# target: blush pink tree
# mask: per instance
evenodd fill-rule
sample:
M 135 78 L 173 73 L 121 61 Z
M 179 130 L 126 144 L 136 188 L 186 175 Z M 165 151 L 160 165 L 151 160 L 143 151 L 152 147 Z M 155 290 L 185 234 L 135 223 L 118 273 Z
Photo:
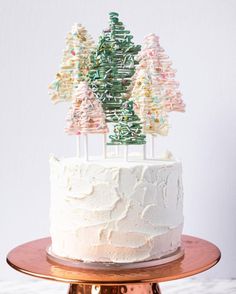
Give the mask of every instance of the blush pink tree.
M 73 98 L 71 107 L 69 109 L 67 120 L 68 124 L 66 128 L 66 133 L 73 135 L 77 135 L 77 139 L 82 133 L 84 136 L 85 148 L 85 157 L 88 161 L 88 134 L 104 134 L 104 157 L 106 157 L 106 135 L 108 132 L 108 128 L 104 111 L 101 103 L 94 95 L 88 84 L 84 81 L 79 83 L 77 88 L 73 92 Z M 79 140 L 77 143 L 77 156 L 79 153 Z
M 179 88 L 179 84 L 175 79 L 175 71 L 172 67 L 172 63 L 162 47 L 160 46 L 159 39 L 154 33 L 145 37 L 142 49 L 138 55 L 139 64 L 134 75 L 127 97 L 135 102 L 135 109 L 137 113 L 143 121 L 144 128 L 144 132 L 151 135 L 151 142 L 152 140 L 151 149 L 152 157 L 155 157 L 155 137 L 158 135 L 167 136 L 169 129 L 168 113 L 173 111 L 184 112 L 185 108 Z

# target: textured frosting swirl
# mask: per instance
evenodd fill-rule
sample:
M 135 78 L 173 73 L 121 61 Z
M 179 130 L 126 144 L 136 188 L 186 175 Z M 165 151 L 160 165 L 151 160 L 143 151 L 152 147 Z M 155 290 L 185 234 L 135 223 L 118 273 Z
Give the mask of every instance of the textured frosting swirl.
M 51 223 L 52 251 L 59 256 L 88 261 L 111 262 L 130 262 L 148 260 L 161 257 L 174 251 L 179 247 L 183 221 L 182 208 L 182 200 L 183 196 L 181 174 L 181 164 L 173 160 L 133 163 L 109 162 L 82 162 L 75 158 L 59 160 L 52 156 L 50 160 L 51 170 L 51 209 L 50 213 Z

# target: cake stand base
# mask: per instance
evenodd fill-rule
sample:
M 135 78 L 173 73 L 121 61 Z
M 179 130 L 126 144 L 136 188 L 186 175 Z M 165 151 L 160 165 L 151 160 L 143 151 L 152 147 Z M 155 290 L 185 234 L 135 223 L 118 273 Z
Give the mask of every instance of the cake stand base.
M 147 284 L 143 284 L 121 285 L 91 285 L 75 284 L 71 284 L 69 288 L 68 294 L 132 294 L 161 294 L 161 291 L 159 286 L 158 283 L 148 283 Z
M 159 265 L 150 264 L 148 262 L 139 268 L 128 268 L 124 266 L 117 268 L 109 268 L 109 270 L 105 270 L 97 267 L 81 268 L 74 266 L 60 264 L 55 260 L 48 259 L 47 249 L 51 244 L 51 238 L 45 238 L 32 241 L 19 246 L 15 248 L 8 254 L 7 259 L 8 264 L 16 270 L 29 275 L 39 278 L 63 282 L 70 284 L 67 294 L 154 294 L 160 294 L 161 292 L 158 283 L 188 277 L 207 270 L 216 264 L 220 259 L 220 250 L 213 244 L 205 240 L 190 236 L 183 235 L 181 248 L 184 248 L 184 256 L 174 261 Z

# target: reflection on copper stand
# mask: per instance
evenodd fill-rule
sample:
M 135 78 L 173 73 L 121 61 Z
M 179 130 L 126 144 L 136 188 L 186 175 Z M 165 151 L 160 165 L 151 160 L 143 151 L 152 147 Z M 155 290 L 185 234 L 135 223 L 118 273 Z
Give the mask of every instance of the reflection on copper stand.
M 69 264 L 60 264 L 55 260 L 48 258 L 47 250 L 51 242 L 50 238 L 45 238 L 32 241 L 19 246 L 14 249 L 8 254 L 7 259 L 8 264 L 16 270 L 35 277 L 63 282 L 70 284 L 68 294 L 122 294 L 126 293 L 141 294 L 161 294 L 158 282 L 168 281 L 191 276 L 204 271 L 215 265 L 220 260 L 220 250 L 213 244 L 207 241 L 194 237 L 182 235 L 182 248 L 184 248 L 184 256 L 180 256 L 181 250 L 179 253 L 178 259 L 170 261 L 166 263 L 156 265 L 150 262 L 142 263 L 142 266 L 127 267 L 123 266 L 116 267 L 110 267 L 109 270 L 98 267 L 87 267 L 69 266 Z
M 156 283 L 146 283 L 148 284 L 120 285 L 92 285 L 74 284 L 70 285 L 69 291 L 68 294 L 121 294 L 132 294 L 136 293 L 141 294 L 151 293 L 156 294 L 160 294 L 161 292 L 158 284 Z

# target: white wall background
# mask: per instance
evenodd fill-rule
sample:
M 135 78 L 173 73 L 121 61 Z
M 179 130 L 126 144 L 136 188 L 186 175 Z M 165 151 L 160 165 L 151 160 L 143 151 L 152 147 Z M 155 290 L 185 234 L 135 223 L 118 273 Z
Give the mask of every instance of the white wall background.
M 56 1 L 16 0 L 6 1 L 0 0 L 0 123 L 1 135 L 0 234 L 0 279 L 19 279 L 23 276 L 11 270 L 5 263 L 5 256 L 12 247 L 26 241 L 48 235 L 49 221 L 49 177 L 48 156 L 51 151 L 60 156 L 72 156 L 75 151 L 74 139 L 64 134 L 64 119 L 67 108 L 65 104 L 54 106 L 50 103 L 47 93 L 47 86 L 58 68 L 64 43 L 64 38 L 74 22 L 82 22 L 95 39 L 107 25 L 108 11 L 119 11 L 121 19 L 135 36 L 135 42 L 140 43 L 146 34 L 154 32 L 160 36 L 160 40 L 178 70 L 177 78 L 180 82 L 187 108 L 186 115 L 172 113 L 171 118 L 173 128 L 168 138 L 160 138 L 160 149 L 168 148 L 183 161 L 185 196 L 185 233 L 205 238 L 215 243 L 222 249 L 223 257 L 218 266 L 203 275 L 211 277 L 236 277 L 236 256 L 235 252 L 236 236 L 235 221 L 236 203 L 236 81 L 236 0 L 188 0 L 170 1 L 152 0 L 142 1 L 68 0 Z

